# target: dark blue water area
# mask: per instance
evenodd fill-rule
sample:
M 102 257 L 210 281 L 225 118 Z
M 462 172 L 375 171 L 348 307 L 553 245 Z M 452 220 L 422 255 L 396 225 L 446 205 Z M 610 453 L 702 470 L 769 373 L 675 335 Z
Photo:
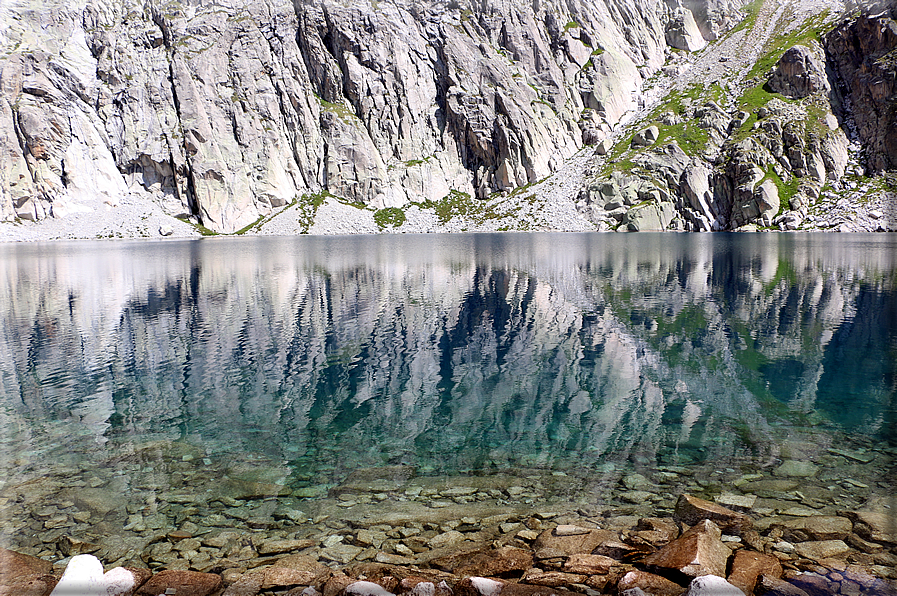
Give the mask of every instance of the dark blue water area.
M 783 440 L 797 436 L 830 445 L 833 437 L 861 438 L 864 446 L 895 444 L 896 236 L 799 234 L 631 235 L 601 234 L 483 234 L 479 235 L 205 239 L 173 242 L 99 242 L 0 246 L 0 429 L 6 470 L 37 469 L 52 457 L 71 465 L 160 440 L 185 442 L 202 451 L 196 456 L 215 463 L 251 454 L 277 464 L 270 477 L 293 487 L 339 481 L 358 467 L 405 465 L 423 474 L 497 474 L 522 467 L 552 471 L 597 470 L 611 462 L 653 467 L 711 462 L 741 467 L 768 462 Z

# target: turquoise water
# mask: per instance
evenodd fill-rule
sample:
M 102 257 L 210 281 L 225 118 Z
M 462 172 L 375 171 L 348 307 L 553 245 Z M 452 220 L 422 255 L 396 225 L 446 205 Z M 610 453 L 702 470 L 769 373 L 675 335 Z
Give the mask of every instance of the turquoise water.
M 0 472 L 8 495 L 36 477 L 74 478 L 74 487 L 113 487 L 119 492 L 214 490 L 190 481 L 188 464 L 219 478 L 268 483 L 300 497 L 322 495 L 360 469 L 399 466 L 410 477 L 501 475 L 523 470 L 590 478 L 612 470 L 646 470 L 707 465 L 739 475 L 780 462 L 783 441 L 818 444 L 810 459 L 830 448 L 883 449 L 895 446 L 896 235 L 717 234 L 713 235 L 484 234 L 480 235 L 206 239 L 168 242 L 90 242 L 0 246 Z

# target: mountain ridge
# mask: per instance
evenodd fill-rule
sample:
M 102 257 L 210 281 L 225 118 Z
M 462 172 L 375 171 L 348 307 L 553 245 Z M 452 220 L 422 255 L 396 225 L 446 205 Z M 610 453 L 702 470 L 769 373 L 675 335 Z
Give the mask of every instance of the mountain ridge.
M 501 0 L 478 2 L 331 1 L 119 2 L 62 0 L 33 6 L 23 1 L 3 7 L 0 68 L 0 235 L 11 239 L 187 236 L 205 233 L 287 234 L 528 230 L 691 230 L 778 229 L 897 230 L 894 202 L 896 145 L 893 129 L 897 12 L 891 3 L 856 4 L 759 0 L 743 5 L 729 0 L 564 2 Z

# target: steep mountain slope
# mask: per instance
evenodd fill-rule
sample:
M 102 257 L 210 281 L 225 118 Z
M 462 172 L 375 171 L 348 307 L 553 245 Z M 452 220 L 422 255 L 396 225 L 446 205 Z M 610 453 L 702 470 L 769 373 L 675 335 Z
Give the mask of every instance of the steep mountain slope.
M 881 172 L 893 168 L 894 134 L 874 125 L 893 112 L 894 13 L 868 6 L 860 19 L 846 7 L 785 0 L 756 0 L 744 8 L 735 0 L 637 0 L 354 1 L 204 1 L 20 0 L 0 6 L 0 222 L 0 236 L 8 238 L 187 235 L 198 232 L 313 233 L 527 229 L 729 229 L 745 224 L 818 227 L 811 213 L 828 190 L 841 191 L 848 171 L 865 192 L 870 183 L 886 198 L 888 177 L 865 178 L 859 164 Z M 878 203 L 863 208 L 870 229 L 886 229 L 896 219 Z M 784 51 L 799 41 L 806 49 L 790 50 L 768 89 L 769 70 Z M 871 44 L 859 28 L 882 30 Z M 853 196 L 843 210 L 852 215 L 860 199 Z M 846 80 L 852 91 L 843 97 L 837 81 Z

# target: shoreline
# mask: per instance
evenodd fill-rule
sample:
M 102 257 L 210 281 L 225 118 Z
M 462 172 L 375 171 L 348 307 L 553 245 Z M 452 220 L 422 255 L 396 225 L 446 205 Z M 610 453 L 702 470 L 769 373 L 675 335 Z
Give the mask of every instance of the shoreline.
M 448 589 L 457 596 L 489 596 L 499 592 L 520 596 L 567 591 L 588 596 L 620 594 L 675 594 L 686 593 L 696 576 L 713 575 L 724 578 L 747 594 L 897 594 L 897 540 L 885 500 L 876 501 L 870 508 L 830 515 L 757 516 L 752 507 L 731 508 L 682 493 L 671 516 L 626 515 L 607 509 L 556 512 L 540 510 L 424 522 L 375 523 L 343 522 L 327 516 L 317 521 L 332 529 L 324 539 L 274 537 L 261 541 L 249 527 L 209 532 L 170 531 L 154 538 L 141 559 L 105 564 L 107 573 L 116 567 L 126 567 L 145 588 L 115 594 L 193 594 L 197 596 L 252 596 L 259 594 L 345 596 L 383 596 L 387 593 L 420 595 L 419 583 L 431 581 L 430 592 Z M 0 550 L 0 586 L 7 586 L 5 593 L 48 595 L 64 572 L 73 560 L 82 565 L 98 551 L 98 545 L 63 537 L 69 556 L 56 563 Z M 350 587 L 355 582 L 376 582 L 380 593 L 370 585 Z M 726 502 L 739 503 L 732 495 Z
M 524 215 L 481 221 L 476 218 L 460 215 L 443 222 L 430 210 L 411 205 L 405 212 L 403 223 L 381 227 L 375 220 L 376 210 L 348 205 L 331 196 L 318 207 L 311 221 L 302 205 L 292 205 L 273 211 L 245 230 L 232 234 L 212 234 L 208 237 L 235 237 L 312 235 L 317 236 L 387 234 L 430 234 L 491 232 L 616 232 L 587 221 L 573 208 L 569 197 L 555 197 L 553 187 L 548 188 L 543 208 Z M 193 239 L 206 237 L 199 226 L 166 213 L 161 206 L 137 192 L 122 197 L 114 207 L 98 199 L 61 218 L 50 217 L 39 222 L 17 221 L 0 222 L 0 243 L 119 239 Z M 882 233 L 897 232 L 897 202 L 892 194 L 883 192 L 861 203 L 836 195 L 823 197 L 809 209 L 807 216 L 798 226 L 784 219 L 771 228 L 763 229 L 750 225 L 730 231 L 780 231 L 854 233 Z

